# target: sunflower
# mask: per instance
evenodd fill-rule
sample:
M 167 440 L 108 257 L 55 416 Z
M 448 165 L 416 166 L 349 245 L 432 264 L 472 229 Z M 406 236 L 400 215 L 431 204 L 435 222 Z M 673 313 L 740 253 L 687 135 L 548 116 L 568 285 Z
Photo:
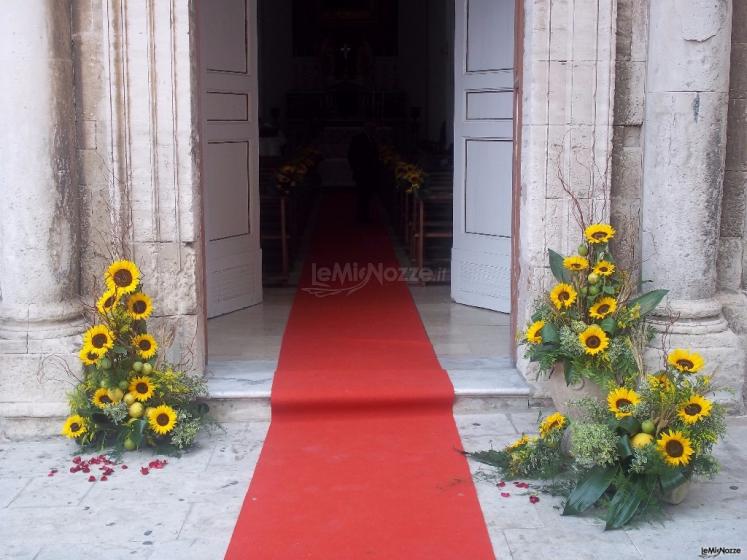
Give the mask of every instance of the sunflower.
M 99 352 L 102 354 L 114 347 L 114 337 L 110 329 L 106 325 L 100 324 L 90 327 L 84 334 L 84 346 Z
M 101 409 L 105 409 L 109 405 L 113 404 L 112 399 L 108 395 L 108 389 L 104 388 L 98 388 L 95 392 L 92 398 L 92 401 L 95 406 Z
M 674 467 L 687 465 L 690 461 L 690 457 L 694 452 L 689 439 L 681 432 L 674 431 L 667 433 L 662 433 L 657 442 L 658 449 L 667 464 Z
M 530 437 L 522 433 L 522 436 L 510 444 L 505 448 L 510 451 L 522 447 L 527 444 L 531 441 Z
M 694 373 L 700 370 L 704 364 L 704 360 L 700 354 L 682 349 L 675 349 L 668 355 L 667 359 L 668 363 L 678 370 L 685 373 Z
M 556 412 L 543 420 L 539 427 L 541 437 L 544 437 L 556 429 L 561 429 L 565 427 L 567 423 L 567 420 L 565 416 L 558 412 Z
M 701 419 L 710 415 L 712 404 L 708 399 L 706 399 L 699 395 L 693 395 L 690 399 L 681 406 L 678 412 L 678 416 L 687 424 L 693 424 L 697 422 Z
M 613 238 L 616 232 L 609 224 L 599 223 L 601 224 L 593 224 L 587 227 L 584 232 L 585 237 L 589 243 L 595 244 L 606 243 Z
M 132 339 L 132 343 L 140 357 L 146 360 L 154 356 L 157 352 L 158 346 L 154 338 L 148 334 L 140 334 Z
M 152 430 L 158 434 L 163 435 L 169 433 L 174 427 L 176 425 L 177 417 L 176 411 L 171 407 L 167 405 L 160 405 L 152 410 L 148 416 L 148 421 Z
M 577 295 L 576 291 L 570 284 L 564 283 L 559 283 L 550 291 L 550 299 L 557 309 L 568 308 L 576 301 Z
M 591 325 L 579 334 L 579 339 L 583 347 L 586 354 L 594 355 L 603 351 L 609 346 L 609 340 L 607 334 L 597 325 Z
M 666 373 L 662 373 L 657 375 L 650 375 L 646 378 L 651 389 L 665 391 L 669 390 L 672 386 L 670 381 Z
M 528 342 L 532 344 L 541 344 L 542 342 L 541 330 L 545 325 L 545 321 L 540 320 L 533 323 L 528 327 L 526 332 L 525 337 Z
M 139 292 L 130 296 L 127 301 L 127 307 L 129 315 L 134 319 L 139 320 L 146 319 L 151 315 L 153 307 L 151 298 L 147 295 L 141 292 Z
M 79 357 L 82 363 L 86 366 L 90 366 L 96 364 L 103 354 L 104 353 L 100 351 L 85 344 L 81 349 L 79 353 Z
M 105 274 L 105 279 L 107 286 L 110 290 L 115 290 L 122 294 L 126 294 L 134 292 L 139 284 L 140 276 L 140 272 L 136 264 L 127 260 L 119 260 L 110 265 Z
M 140 377 L 136 377 L 131 380 L 128 390 L 138 401 L 145 402 L 153 396 L 156 386 L 148 376 L 141 376 Z
M 601 276 L 607 277 L 611 275 L 615 272 L 616 268 L 614 264 L 606 260 L 602 260 L 597 263 L 593 268 L 593 272 Z
M 119 303 L 120 297 L 116 290 L 108 289 L 102 295 L 98 300 L 96 304 L 97 309 L 101 315 L 106 315 L 111 313 L 115 306 Z
M 629 408 L 637 405 L 640 401 L 640 396 L 634 391 L 623 387 L 619 387 L 608 394 L 607 399 L 609 410 L 614 413 L 617 419 L 623 418 L 632 414 Z
M 582 256 L 575 255 L 564 258 L 563 263 L 564 267 L 570 270 L 577 271 L 586 270 L 589 266 L 589 261 Z
M 83 435 L 87 430 L 84 418 L 77 414 L 67 418 L 63 426 L 61 433 L 67 437 L 73 439 Z
M 597 319 L 602 319 L 613 313 L 617 310 L 617 303 L 615 298 L 610 297 L 604 297 L 590 307 L 589 312 L 590 317 Z

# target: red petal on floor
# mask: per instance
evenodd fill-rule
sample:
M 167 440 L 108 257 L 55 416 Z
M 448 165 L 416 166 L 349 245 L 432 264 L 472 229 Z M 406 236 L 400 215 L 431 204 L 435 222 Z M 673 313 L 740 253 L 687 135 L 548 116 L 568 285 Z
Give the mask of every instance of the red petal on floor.
M 508 492 L 501 492 L 501 496 L 505 498 L 510 497 L 510 493 Z
M 149 472 L 149 468 L 145 467 L 141 467 L 140 471 L 142 475 L 147 475 Z

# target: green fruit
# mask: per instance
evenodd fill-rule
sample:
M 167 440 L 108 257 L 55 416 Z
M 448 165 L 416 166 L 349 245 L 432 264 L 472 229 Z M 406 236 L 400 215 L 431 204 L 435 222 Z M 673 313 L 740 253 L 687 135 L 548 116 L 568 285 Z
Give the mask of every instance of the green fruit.
M 104 378 L 100 380 L 99 385 L 102 388 L 108 388 L 109 386 L 109 380 L 105 378 Z
M 585 296 L 588 295 L 588 291 L 587 287 L 583 286 L 585 287 L 581 287 L 580 290 L 581 294 Z
M 104 357 L 100 359 L 99 365 L 102 369 L 107 370 L 111 369 L 112 365 L 112 363 L 110 359 L 106 357 Z
M 153 366 L 149 363 L 144 363 L 142 367 L 142 373 L 146 375 L 149 375 L 152 371 L 153 370 Z
M 598 274 L 593 272 L 587 276 L 588 283 L 593 285 L 598 283 L 599 279 L 600 279 Z
M 631 439 L 631 443 L 634 448 L 640 449 L 654 442 L 653 436 L 647 433 L 642 432 L 637 434 Z
M 591 296 L 595 296 L 599 294 L 600 290 L 598 286 L 594 285 L 593 285 L 588 288 L 588 294 Z
M 129 406 L 128 411 L 130 416 L 134 418 L 139 418 L 143 416 L 145 409 L 141 402 L 136 402 Z
M 123 444 L 125 449 L 129 451 L 135 450 L 137 446 L 136 444 L 131 438 L 127 437 L 124 441 Z
M 118 384 L 119 389 L 123 390 L 124 391 L 128 390 L 129 386 L 129 382 L 126 380 L 120 380 Z
M 142 371 L 143 367 L 143 363 L 139 361 L 137 361 L 133 363 L 132 368 L 135 372 L 139 372 Z
M 125 394 L 123 399 L 125 403 L 126 403 L 128 407 L 134 403 L 136 402 L 136 400 L 135 396 L 131 393 L 126 393 L 128 394 Z
M 583 244 L 581 244 L 580 246 L 579 244 L 577 251 L 580 256 L 584 256 L 588 255 L 589 251 L 587 245 Z
M 117 387 L 116 388 L 110 389 L 108 390 L 107 394 L 112 401 L 112 402 L 117 403 L 123 399 L 124 393 L 122 390 Z
M 649 434 L 651 435 L 655 433 L 655 429 L 656 429 L 655 423 L 651 420 L 644 420 L 646 421 L 642 422 L 641 428 L 644 433 Z

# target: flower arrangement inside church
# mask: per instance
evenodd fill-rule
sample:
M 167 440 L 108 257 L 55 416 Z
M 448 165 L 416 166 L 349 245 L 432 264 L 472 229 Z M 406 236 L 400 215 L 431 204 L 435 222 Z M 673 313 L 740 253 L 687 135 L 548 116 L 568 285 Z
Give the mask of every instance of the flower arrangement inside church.
M 423 168 L 415 164 L 403 160 L 391 146 L 384 145 L 379 148 L 379 159 L 382 165 L 387 168 L 393 173 L 396 187 L 403 190 L 408 193 L 418 194 L 424 188 L 427 176 Z
M 289 189 L 300 185 L 316 167 L 321 159 L 321 153 L 308 145 L 302 149 L 279 168 L 275 176 L 276 186 L 281 193 L 285 195 L 289 194 Z
M 699 354 L 680 348 L 668 353 L 665 367 L 660 371 L 641 379 L 637 385 L 613 388 L 608 392 L 605 404 L 593 399 L 583 399 L 574 404 L 582 413 L 575 421 L 556 412 L 541 421 L 537 436 L 524 435 L 500 451 L 485 451 L 471 454 L 475 459 L 498 467 L 506 478 L 567 479 L 571 483 L 563 515 L 576 515 L 596 505 L 605 509 L 606 529 L 619 528 L 638 516 L 656 510 L 663 503 L 678 503 L 684 497 L 687 486 L 694 475 L 711 477 L 719 471 L 719 463 L 712 453 L 713 447 L 725 434 L 725 408 L 707 397 L 712 391 L 710 376 L 698 375 L 705 361 Z
M 62 434 L 84 446 L 109 447 L 131 450 L 145 446 L 184 449 L 192 444 L 205 421 L 208 406 L 197 401 L 207 393 L 204 379 L 189 374 L 161 358 L 162 350 L 157 339 L 148 331 L 147 322 L 153 311 L 153 301 L 142 289 L 141 274 L 135 263 L 120 259 L 109 266 L 104 277 L 106 288 L 92 311 L 94 320 L 84 334 L 79 356 L 83 369 L 82 379 L 69 395 L 71 414 L 63 424 Z
M 584 241 L 578 246 L 576 254 L 564 256 L 549 250 L 549 264 L 556 283 L 535 304 L 530 322 L 521 336 L 521 342 L 526 344 L 525 357 L 538 364 L 540 372 L 552 374 L 557 364 L 562 364 L 566 382 L 570 385 L 583 378 L 592 380 L 604 388 L 619 386 L 636 379 L 643 371 L 642 350 L 652 336 L 643 320 L 661 301 L 668 291 L 658 289 L 634 297 L 635 287 L 628 273 L 617 265 L 610 246 L 616 232 L 610 224 L 596 223 L 583 228 Z

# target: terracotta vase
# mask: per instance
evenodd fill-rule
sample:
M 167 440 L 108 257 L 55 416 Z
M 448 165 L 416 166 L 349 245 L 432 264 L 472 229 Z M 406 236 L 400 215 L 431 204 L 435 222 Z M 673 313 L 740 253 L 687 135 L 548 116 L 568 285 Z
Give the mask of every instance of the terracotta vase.
M 585 397 L 589 397 L 604 403 L 606 396 L 606 392 L 596 383 L 588 379 L 581 379 L 576 383 L 569 386 L 566 383 L 563 364 L 560 363 L 555 365 L 549 380 L 548 386 L 551 398 L 556 409 L 564 415 L 573 419 L 577 419 L 581 413 L 578 410 L 567 405 L 568 401 L 575 401 Z

